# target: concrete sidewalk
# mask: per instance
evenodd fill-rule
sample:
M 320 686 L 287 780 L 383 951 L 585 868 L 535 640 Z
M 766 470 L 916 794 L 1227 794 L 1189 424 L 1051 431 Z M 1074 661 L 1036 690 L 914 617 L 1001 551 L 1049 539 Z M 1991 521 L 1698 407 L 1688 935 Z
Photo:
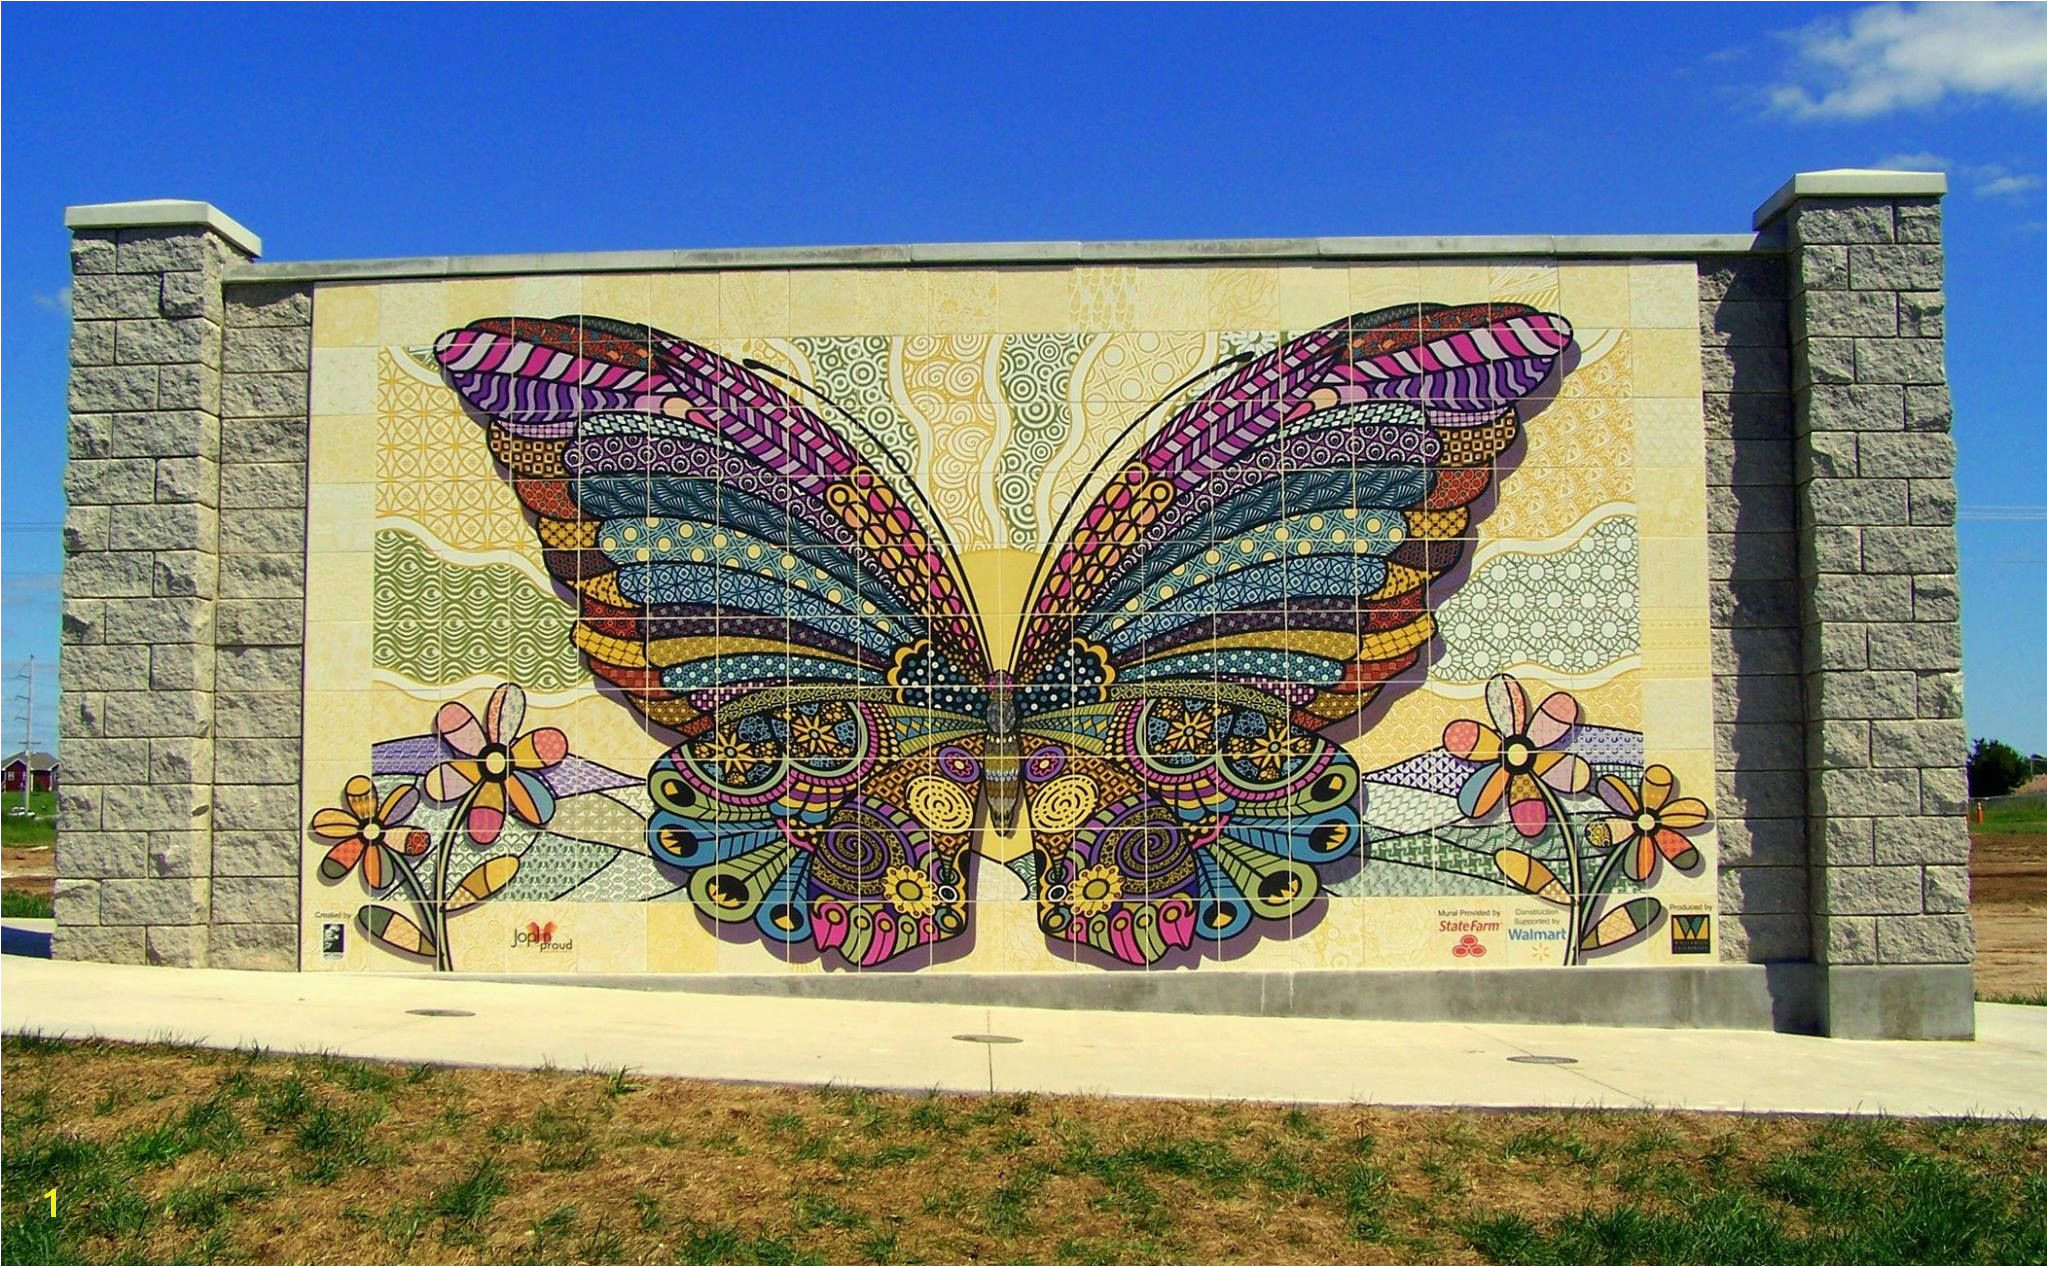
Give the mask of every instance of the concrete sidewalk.
M 0 1025 L 6 1032 L 322 1052 L 395 1061 L 575 1069 L 628 1067 L 648 1075 L 967 1092 L 1020 1091 L 1214 1099 L 1496 1107 L 1650 1107 L 1789 1112 L 2044 1116 L 2048 1111 L 2048 1015 L 2042 1008 L 1979 1005 L 1975 1043 L 1861 1042 L 1759 1032 L 1404 1023 L 1015 1009 L 772 998 L 452 980 L 410 976 L 233 972 L 61 962 L 11 955 L 0 957 Z

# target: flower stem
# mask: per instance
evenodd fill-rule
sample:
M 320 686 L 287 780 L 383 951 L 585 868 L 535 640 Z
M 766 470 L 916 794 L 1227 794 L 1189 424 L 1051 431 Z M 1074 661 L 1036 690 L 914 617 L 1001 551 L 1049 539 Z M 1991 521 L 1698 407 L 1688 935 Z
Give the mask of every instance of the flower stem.
M 437 950 L 436 970 L 446 972 L 452 971 L 452 954 L 448 945 L 446 904 L 449 865 L 457 836 L 467 833 L 467 816 L 483 784 L 478 783 L 462 798 L 441 835 L 441 843 L 435 859 L 433 918 L 433 935 Z
M 1582 888 L 1581 863 L 1578 846 L 1562 804 L 1554 790 L 1537 777 L 1535 783 L 1551 816 L 1556 822 L 1565 847 L 1571 901 L 1565 962 L 1568 967 L 1579 964 L 1579 946 L 1584 926 L 1586 894 Z
M 434 926 L 433 907 L 422 890 L 410 864 L 406 862 L 398 852 L 387 848 L 386 852 L 401 882 L 411 897 L 422 927 L 432 935 Z M 436 939 L 437 959 L 437 968 L 440 943 L 437 935 Z
M 1589 913 L 1593 902 L 1599 900 L 1605 894 L 1615 868 L 1634 842 L 1621 842 L 1614 846 L 1600 869 L 1596 874 L 1592 885 L 1587 894 Z

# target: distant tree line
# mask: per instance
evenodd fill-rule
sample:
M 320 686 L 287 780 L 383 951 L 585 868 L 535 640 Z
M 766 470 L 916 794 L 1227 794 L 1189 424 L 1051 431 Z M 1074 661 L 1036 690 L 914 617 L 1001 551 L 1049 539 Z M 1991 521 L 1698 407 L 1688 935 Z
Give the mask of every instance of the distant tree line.
M 1973 741 L 1967 764 L 1968 792 L 1974 798 L 2006 796 L 2036 775 L 2048 770 L 2048 760 L 2041 754 L 2023 756 L 2012 746 L 2002 741 L 1979 738 Z

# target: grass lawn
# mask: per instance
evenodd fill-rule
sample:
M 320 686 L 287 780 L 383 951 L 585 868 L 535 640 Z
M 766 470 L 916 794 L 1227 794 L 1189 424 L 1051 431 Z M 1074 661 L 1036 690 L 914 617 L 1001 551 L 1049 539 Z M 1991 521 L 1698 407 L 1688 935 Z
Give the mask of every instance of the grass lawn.
M 0 792 L 0 845 L 42 845 L 54 842 L 56 834 L 56 794 L 51 792 Z M 32 817 L 9 816 L 6 811 L 24 805 L 24 794 Z
M 1973 833 L 1998 834 L 2029 834 L 2038 836 L 2048 831 L 2048 797 L 2038 791 L 2030 795 L 2005 797 L 1972 803 L 1971 828 Z M 1983 806 L 1983 821 L 1978 823 L 1976 805 Z
M 0 915 L 16 918 L 51 918 L 53 914 L 53 903 L 49 898 L 36 894 L 9 889 L 0 892 Z
M 2044 1260 L 2044 1129 L 2039 1121 L 1910 1121 L 1587 1112 L 1502 1113 L 1128 1101 L 1019 1096 L 911 1096 L 638 1079 L 630 1074 L 458 1070 L 24 1038 L 4 1041 L 5 1261 L 598 1262 L 1010 1261 L 2035 1262 Z

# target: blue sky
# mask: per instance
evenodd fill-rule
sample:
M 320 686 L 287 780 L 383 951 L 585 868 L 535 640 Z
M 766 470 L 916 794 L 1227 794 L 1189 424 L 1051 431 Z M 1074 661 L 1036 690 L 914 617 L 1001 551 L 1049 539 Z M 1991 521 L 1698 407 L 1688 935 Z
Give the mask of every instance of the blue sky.
M 1972 731 L 2045 751 L 2043 151 L 2043 6 L 1153 7 L 560 7 L 8 6 L 0 16 L 0 259 L 0 642 L 9 701 L 25 658 L 56 662 L 66 361 L 67 204 L 163 197 L 209 200 L 265 238 L 268 259 L 865 242 L 1325 235 L 1746 231 L 1752 209 L 1795 170 L 1881 165 L 1948 169 L 1949 364 L 1958 414 L 1968 720 Z M 37 740 L 54 736 L 54 671 L 37 687 Z

